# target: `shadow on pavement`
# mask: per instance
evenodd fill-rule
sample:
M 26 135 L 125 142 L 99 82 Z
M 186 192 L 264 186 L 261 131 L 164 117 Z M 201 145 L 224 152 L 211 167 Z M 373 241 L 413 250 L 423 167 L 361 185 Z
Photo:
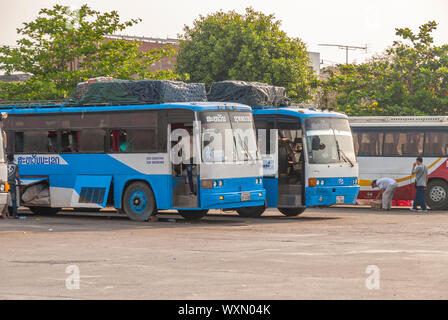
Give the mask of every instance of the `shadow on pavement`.
M 186 220 L 173 211 L 161 212 L 158 215 L 159 220 L 156 222 L 144 222 L 132 221 L 125 215 L 109 211 L 101 212 L 86 212 L 60 211 L 58 214 L 50 216 L 34 214 L 28 211 L 19 211 L 20 219 L 4 219 L 0 220 L 0 232 L 10 231 L 39 232 L 90 232 L 103 231 L 126 230 L 137 230 L 151 228 L 183 228 L 217 226 L 245 226 L 262 224 L 295 223 L 301 223 L 315 221 L 341 219 L 341 217 L 298 216 L 296 217 L 276 216 L 270 215 L 257 218 L 249 218 L 241 217 L 236 213 L 215 213 L 209 214 L 197 221 Z

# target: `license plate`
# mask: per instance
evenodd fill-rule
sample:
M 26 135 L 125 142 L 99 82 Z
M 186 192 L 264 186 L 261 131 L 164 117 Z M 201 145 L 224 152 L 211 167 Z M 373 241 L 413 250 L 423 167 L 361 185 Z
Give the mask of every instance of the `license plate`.
M 344 202 L 344 196 L 336 196 L 336 204 L 343 204 Z
M 249 201 L 250 199 L 250 192 L 242 192 L 241 195 L 241 201 Z

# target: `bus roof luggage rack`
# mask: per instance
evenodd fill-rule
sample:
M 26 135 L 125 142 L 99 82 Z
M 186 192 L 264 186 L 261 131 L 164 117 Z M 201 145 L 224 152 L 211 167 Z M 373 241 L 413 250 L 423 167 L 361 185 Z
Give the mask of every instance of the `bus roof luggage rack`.
M 207 95 L 208 101 L 219 102 L 231 102 L 245 104 L 251 106 L 263 107 L 264 106 L 272 106 L 277 107 L 290 105 L 290 100 L 286 97 L 286 88 L 257 82 L 235 81 L 223 81 L 212 83 L 210 91 Z
M 74 92 L 71 96 L 64 104 L 70 106 L 102 105 L 137 104 L 154 104 L 176 102 L 207 102 L 205 85 L 201 83 L 185 83 L 181 81 L 155 80 L 121 80 L 115 79 L 111 81 L 91 82 L 84 82 L 79 84 Z

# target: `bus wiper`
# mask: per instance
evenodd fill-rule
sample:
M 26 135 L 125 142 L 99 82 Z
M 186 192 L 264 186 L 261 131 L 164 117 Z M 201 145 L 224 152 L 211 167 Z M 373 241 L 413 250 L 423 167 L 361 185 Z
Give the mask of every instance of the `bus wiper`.
M 351 165 L 352 168 L 354 165 L 347 155 L 345 153 L 339 146 L 339 143 L 336 135 L 334 130 L 333 128 L 333 132 L 336 144 L 338 155 L 338 157 L 343 159 L 343 160 Z
M 347 162 L 351 165 L 352 168 L 354 165 L 347 155 L 346 155 L 342 149 L 339 149 L 341 154 L 343 156 L 343 160 Z M 337 147 L 339 148 L 339 146 Z
M 242 147 L 243 151 L 245 154 L 246 160 L 249 160 L 249 154 L 247 145 L 245 144 L 243 140 L 239 134 L 237 134 L 237 135 L 239 142 L 240 147 Z M 236 141 L 235 142 L 236 144 Z

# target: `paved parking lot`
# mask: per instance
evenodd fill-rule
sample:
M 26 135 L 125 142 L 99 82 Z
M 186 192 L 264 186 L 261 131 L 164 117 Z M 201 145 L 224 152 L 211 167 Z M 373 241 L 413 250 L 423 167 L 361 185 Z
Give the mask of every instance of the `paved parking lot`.
M 404 209 L 397 209 L 385 215 L 363 208 L 342 208 L 310 209 L 299 217 L 289 218 L 283 216 L 275 210 L 270 210 L 260 219 L 241 218 L 232 213 L 214 212 L 198 222 L 188 222 L 175 213 L 163 213 L 159 222 L 138 223 L 116 215 L 109 217 L 69 212 L 51 217 L 27 215 L 24 220 L 0 219 L 0 299 L 279 299 L 448 299 L 448 214 L 441 212 L 424 215 L 411 213 Z

